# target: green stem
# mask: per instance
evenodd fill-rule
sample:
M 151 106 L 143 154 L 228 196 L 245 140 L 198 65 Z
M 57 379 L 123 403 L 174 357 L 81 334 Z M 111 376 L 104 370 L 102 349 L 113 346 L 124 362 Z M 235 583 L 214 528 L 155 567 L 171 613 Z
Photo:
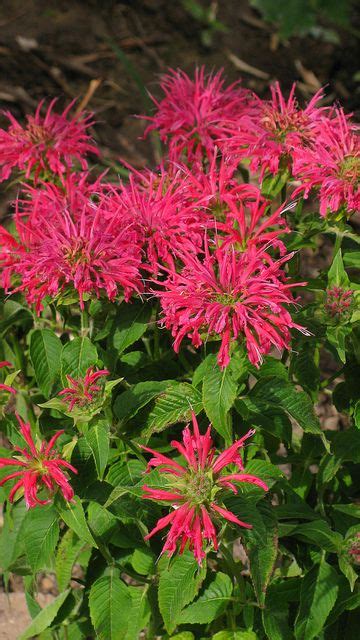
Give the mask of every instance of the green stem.
M 336 232 L 336 238 L 334 246 L 334 258 L 340 249 L 344 235 L 343 231 L 338 231 L 340 232 Z
M 81 313 L 81 335 L 84 337 L 88 335 L 89 331 L 89 317 L 87 308 L 85 303 L 84 308 Z

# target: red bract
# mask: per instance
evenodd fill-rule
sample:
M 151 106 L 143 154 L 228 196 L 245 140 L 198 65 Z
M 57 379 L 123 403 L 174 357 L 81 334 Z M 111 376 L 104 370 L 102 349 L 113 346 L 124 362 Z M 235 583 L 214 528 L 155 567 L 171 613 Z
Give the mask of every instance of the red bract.
M 204 260 L 187 254 L 182 257 L 184 267 L 180 273 L 172 272 L 163 284 L 164 290 L 158 292 L 161 302 L 164 325 L 170 329 L 175 340 L 174 348 L 177 353 L 184 336 L 190 337 L 193 345 L 199 347 L 208 337 L 221 336 L 221 345 L 218 356 L 218 363 L 221 368 L 226 367 L 230 360 L 230 344 L 241 337 L 246 345 L 249 359 L 255 366 L 259 366 L 263 355 L 268 353 L 273 346 L 281 351 L 290 348 L 290 328 L 297 328 L 307 335 L 307 330 L 294 323 L 286 307 L 295 303 L 289 289 L 305 283 L 292 284 L 287 282 L 281 267 L 293 254 L 288 255 L 267 265 L 263 262 L 261 254 L 249 249 L 241 254 L 237 254 L 234 249 L 218 250 L 212 256 L 206 246 Z
M 21 171 L 25 171 L 25 177 L 29 178 L 33 170 L 35 181 L 41 172 L 45 174 L 49 172 L 59 175 L 72 168 L 77 161 L 83 169 L 87 169 L 87 162 L 84 156 L 89 153 L 98 154 L 97 148 L 92 143 L 91 139 L 86 130 L 93 124 L 91 115 L 78 114 L 71 117 L 70 112 L 74 104 L 74 100 L 61 114 L 53 113 L 56 98 L 50 104 L 45 115 L 41 115 L 44 100 L 38 106 L 34 115 L 28 115 L 26 124 L 22 126 L 10 112 L 4 112 L 10 122 L 8 130 L 0 129 L 0 168 L 0 180 L 8 179 L 13 168 L 17 167 Z
M 82 408 L 91 403 L 95 400 L 97 395 L 102 391 L 102 387 L 96 382 L 102 377 L 109 375 L 110 372 L 107 369 L 95 371 L 91 367 L 88 368 L 84 377 L 76 379 L 68 375 L 66 377 L 70 384 L 70 386 L 60 391 L 58 395 L 63 396 L 64 400 L 69 403 L 69 412 L 76 406 Z
M 195 557 L 200 565 L 205 555 L 204 546 L 208 543 L 217 550 L 216 524 L 220 516 L 226 520 L 245 528 L 252 528 L 252 525 L 244 522 L 223 506 L 222 499 L 226 488 L 237 494 L 237 483 L 248 483 L 253 484 L 267 491 L 269 487 L 260 479 L 244 472 L 242 460 L 239 451 L 250 436 L 254 434 L 253 429 L 218 456 L 215 454 L 209 426 L 204 436 L 200 434 L 195 414 L 192 413 L 193 433 L 188 426 L 183 430 L 182 444 L 174 440 L 170 444 L 185 458 L 182 465 L 170 458 L 147 447 L 142 448 L 155 456 L 148 462 L 148 468 L 155 467 L 166 477 L 168 489 L 157 489 L 143 485 L 144 498 L 170 503 L 175 509 L 159 520 L 156 526 L 144 539 L 148 539 L 167 526 L 171 524 L 162 553 L 167 552 L 170 557 L 178 549 L 181 554 L 187 546 L 193 551 Z M 223 472 L 228 465 L 235 465 L 239 471 L 230 473 Z
M 0 384 L 0 390 L 3 390 L 13 394 L 16 394 L 16 390 L 12 387 L 8 385 L 1 383 Z M 4 367 L 10 367 L 12 366 L 10 362 L 6 361 L 1 361 L 0 364 L 0 369 Z
M 261 180 L 266 172 L 274 174 L 278 172 L 279 168 L 291 168 L 292 160 L 297 156 L 298 150 L 306 146 L 315 139 L 319 127 L 324 116 L 325 108 L 320 108 L 316 105 L 323 97 L 322 90 L 318 91 L 304 109 L 299 108 L 295 95 L 296 86 L 294 83 L 287 101 L 283 95 L 278 82 L 271 89 L 271 101 L 257 101 L 257 107 L 242 123 L 239 133 L 230 140 L 229 151 L 243 157 L 250 158 L 250 170 L 255 171 L 260 170 Z
M 325 310 L 330 317 L 343 322 L 349 319 L 351 316 L 353 304 L 353 290 L 346 290 L 340 287 L 335 286 L 326 290 L 326 295 Z
M 37 311 L 41 310 L 43 299 L 48 296 L 53 299 L 70 288 L 78 292 L 81 309 L 84 305 L 84 295 L 95 297 L 105 295 L 111 300 L 123 293 L 127 301 L 134 291 L 139 292 L 141 288 L 140 266 L 141 257 L 136 234 L 122 219 L 113 208 L 113 200 L 100 192 L 97 199 L 83 180 L 77 181 L 75 175 L 66 180 L 61 188 L 50 184 L 44 184 L 42 190 L 28 189 L 29 200 L 18 203 L 16 217 L 17 241 L 4 229 L 0 227 L 0 265 L 2 269 L 2 284 L 7 292 L 24 291 L 29 304 L 35 303 Z M 109 209 L 112 215 L 108 216 Z
M 188 161 L 200 157 L 203 151 L 208 154 L 212 153 L 217 140 L 222 140 L 227 137 L 230 124 L 235 125 L 248 109 L 252 95 L 250 91 L 242 89 L 237 82 L 225 88 L 221 70 L 215 74 L 206 74 L 204 67 L 195 70 L 194 80 L 181 70 L 170 70 L 169 74 L 163 76 L 160 85 L 166 97 L 159 101 L 153 98 L 157 111 L 153 117 L 146 117 L 151 123 L 144 134 L 157 129 L 162 140 L 168 143 L 169 157 L 175 160 L 179 159 L 183 152 Z
M 171 173 L 161 168 L 158 174 L 150 171 L 141 173 L 139 172 L 131 174 L 129 184 L 123 187 L 116 201 L 123 211 L 123 215 L 136 230 L 138 237 L 138 241 L 144 252 L 152 271 L 156 273 L 159 267 L 159 263 L 174 265 L 174 254 L 179 250 L 194 252 L 201 245 L 202 233 L 201 212 L 191 200 L 189 190 L 189 181 L 182 170 Z
M 63 469 L 70 469 L 74 474 L 78 471 L 54 450 L 54 446 L 57 440 L 64 432 L 63 430 L 57 432 L 48 443 L 44 440 L 38 448 L 31 434 L 30 424 L 23 422 L 21 418 L 17 416 L 22 436 L 27 445 L 24 449 L 15 446 L 15 451 L 20 452 L 20 456 L 12 458 L 0 458 L 0 469 L 7 466 L 20 467 L 20 470 L 16 471 L 1 479 L 0 486 L 12 479 L 19 478 L 9 493 L 9 501 L 12 502 L 23 493 L 27 508 L 31 508 L 37 505 L 43 505 L 49 503 L 53 494 L 59 489 L 66 501 L 71 501 L 74 496 L 74 492 Z M 46 499 L 40 499 L 37 493 L 42 490 L 51 495 Z
M 360 138 L 355 127 L 340 108 L 336 113 L 336 118 L 324 120 L 318 136 L 314 144 L 301 150 L 294 164 L 294 174 L 301 180 L 301 184 L 296 191 L 295 195 L 303 191 L 305 199 L 313 187 L 319 187 L 320 211 L 321 215 L 325 216 L 330 212 L 336 213 L 341 208 L 350 214 L 360 210 Z

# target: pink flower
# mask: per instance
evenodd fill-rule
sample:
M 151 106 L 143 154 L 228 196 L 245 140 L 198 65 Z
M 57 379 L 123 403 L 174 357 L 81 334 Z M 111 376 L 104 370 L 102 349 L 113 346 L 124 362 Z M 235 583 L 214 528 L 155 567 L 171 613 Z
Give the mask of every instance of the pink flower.
M 321 215 L 325 216 L 330 212 L 336 213 L 342 208 L 347 212 L 352 213 L 360 211 L 360 138 L 356 131 L 355 125 L 349 121 L 340 108 L 336 113 L 336 118 L 324 120 L 318 136 L 313 145 L 304 148 L 298 155 L 294 165 L 294 174 L 301 180 L 301 184 L 294 193 L 304 192 L 305 199 L 313 187 L 319 188 L 320 210 Z
M 84 378 L 75 379 L 68 375 L 66 377 L 71 385 L 58 393 L 58 395 L 63 396 L 65 401 L 69 403 L 69 412 L 76 406 L 82 408 L 92 403 L 96 400 L 103 388 L 101 385 L 97 384 L 99 378 L 109 375 L 110 372 L 107 369 L 95 371 L 91 367 L 87 369 Z
M 65 431 L 59 431 L 47 442 L 43 440 L 40 447 L 36 446 L 31 433 L 30 423 L 26 423 L 17 415 L 21 434 L 27 445 L 24 449 L 18 447 L 14 448 L 22 455 L 12 458 L 0 458 L 0 469 L 7 466 L 20 467 L 20 470 L 16 471 L 1 479 L 0 486 L 14 478 L 19 478 L 9 493 L 9 501 L 12 502 L 23 493 L 25 500 L 28 509 L 36 506 L 49 503 L 53 495 L 58 487 L 66 501 L 71 501 L 75 495 L 63 468 L 71 470 L 74 474 L 78 471 L 69 463 L 60 457 L 54 449 L 55 442 Z M 38 498 L 38 492 L 43 490 L 50 495 L 46 500 Z
M 174 256 L 178 250 L 193 252 L 201 246 L 202 232 L 201 213 L 198 200 L 195 204 L 191 198 L 189 180 L 182 170 L 170 172 L 161 167 L 159 172 L 138 172 L 130 174 L 129 184 L 123 187 L 118 196 L 114 195 L 115 205 L 122 209 L 124 218 L 135 228 L 138 236 L 138 241 L 145 254 L 147 262 L 154 273 L 158 273 L 159 263 L 174 265 Z
M 266 172 L 275 174 L 281 169 L 291 169 L 292 158 L 297 155 L 298 151 L 314 140 L 324 115 L 325 108 L 320 108 L 316 105 L 323 97 L 323 91 L 319 90 L 304 109 L 299 108 L 295 95 L 296 86 L 294 83 L 287 101 L 283 95 L 278 81 L 271 89 L 271 100 L 267 101 L 258 100 L 257 107 L 253 109 L 249 117 L 243 120 L 239 129 L 239 133 L 230 140 L 229 152 L 238 153 L 240 157 L 250 158 L 250 170 L 255 171 L 260 170 L 261 180 Z
M 12 394 L 16 394 L 16 390 L 12 387 L 2 383 L 0 383 L 0 390 L 3 390 L 8 392 Z M 1 361 L 0 364 L 0 369 L 4 367 L 12 367 L 11 363 L 7 361 Z
M 345 322 L 350 319 L 352 313 L 353 303 L 353 290 L 346 290 L 340 287 L 335 286 L 326 290 L 325 311 L 329 316 L 337 321 Z
M 164 323 L 175 339 L 174 348 L 177 353 L 184 337 L 188 336 L 195 347 L 199 347 L 208 336 L 218 336 L 222 339 L 217 362 L 222 369 L 230 362 L 230 344 L 240 338 L 245 342 L 249 359 L 255 366 L 259 366 L 263 355 L 268 353 L 273 346 L 280 350 L 290 348 L 291 335 L 289 330 L 294 327 L 309 336 L 306 329 L 294 323 L 287 308 L 295 302 L 289 290 L 295 286 L 301 286 L 305 283 L 289 283 L 281 269 L 282 265 L 294 255 L 290 254 L 276 261 L 265 264 L 260 253 L 253 248 L 239 254 L 233 249 L 217 249 L 212 256 L 207 245 L 205 248 L 205 258 L 201 261 L 197 256 L 185 255 L 181 258 L 185 266 L 180 273 L 172 271 L 163 285 L 164 289 L 157 292 L 161 302 Z
M 25 171 L 25 178 L 29 179 L 33 171 L 35 183 L 41 173 L 44 177 L 49 173 L 60 175 L 73 167 L 76 162 L 80 163 L 82 169 L 87 169 L 87 163 L 83 155 L 88 153 L 99 154 L 97 148 L 91 143 L 91 139 L 86 130 L 93 124 L 92 115 L 78 114 L 71 118 L 70 111 L 74 105 L 74 101 L 60 114 L 54 113 L 53 108 L 57 99 L 53 99 L 50 104 L 45 115 L 41 115 L 43 100 L 38 106 L 34 115 L 28 115 L 26 124 L 22 126 L 9 111 L 4 113 L 11 123 L 7 130 L 0 129 L 0 164 L 2 168 L 0 174 L 0 180 L 8 179 L 13 168 L 17 167 L 21 171 Z
M 173 510 L 166 516 L 160 519 L 155 527 L 144 539 L 148 539 L 161 530 L 170 525 L 162 552 L 172 556 L 178 547 L 181 554 L 188 544 L 196 559 L 200 565 L 205 555 L 204 546 L 207 542 L 217 550 L 218 544 L 215 524 L 220 521 L 219 516 L 230 522 L 251 530 L 252 525 L 240 520 L 222 505 L 223 492 L 228 489 L 237 494 L 237 484 L 243 482 L 253 484 L 267 491 L 268 487 L 264 482 L 255 476 L 245 473 L 239 451 L 247 439 L 255 433 L 253 429 L 216 457 L 209 426 L 204 436 L 200 434 L 195 414 L 192 413 L 193 433 L 188 426 L 183 430 L 182 443 L 174 440 L 171 444 L 183 458 L 183 463 L 181 464 L 164 455 L 146 447 L 141 447 L 153 455 L 148 464 L 148 469 L 155 466 L 165 477 L 168 489 L 157 489 L 143 485 L 143 498 L 169 503 L 173 506 Z M 237 472 L 228 473 L 224 472 L 228 465 L 234 465 L 238 468 Z
M 161 140 L 169 144 L 169 155 L 171 159 L 178 160 L 184 154 L 189 161 L 200 156 L 204 150 L 207 154 L 211 154 L 217 140 L 222 140 L 228 136 L 229 127 L 240 119 L 247 111 L 251 96 L 251 92 L 240 88 L 238 81 L 225 88 L 222 72 L 205 74 L 204 66 L 195 70 L 194 80 L 181 70 L 172 70 L 162 78 L 160 85 L 165 95 L 163 99 L 159 101 L 153 98 L 157 111 L 153 117 L 147 117 L 151 122 L 146 131 L 145 135 L 151 131 L 158 130 Z
M 96 198 L 83 179 L 77 180 L 73 174 L 60 187 L 50 184 L 44 184 L 42 190 L 28 189 L 29 200 L 18 202 L 16 216 L 17 242 L 7 231 L 0 227 L 0 266 L 2 270 L 2 285 L 8 294 L 24 290 L 29 305 L 35 303 L 37 311 L 41 311 L 43 299 L 47 296 L 54 300 L 58 295 L 74 290 L 78 293 L 81 309 L 84 305 L 84 296 L 92 297 L 104 295 L 110 300 L 123 293 L 127 301 L 134 291 L 139 292 L 142 286 L 140 272 L 141 256 L 136 234 L 114 209 L 109 197 L 101 191 Z M 107 216 L 110 207 L 112 214 L 111 218 Z

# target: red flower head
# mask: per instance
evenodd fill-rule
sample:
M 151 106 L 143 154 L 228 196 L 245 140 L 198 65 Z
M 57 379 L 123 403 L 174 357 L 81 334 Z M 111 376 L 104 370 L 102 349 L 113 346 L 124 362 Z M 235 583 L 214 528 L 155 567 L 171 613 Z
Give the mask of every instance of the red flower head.
M 195 70 L 194 80 L 181 70 L 170 70 L 170 74 L 164 75 L 160 84 L 165 96 L 160 102 L 152 98 L 157 108 L 156 116 L 146 118 L 151 121 L 145 133 L 154 130 L 158 131 L 162 140 L 169 144 L 169 154 L 171 159 L 178 160 L 183 153 L 188 160 L 193 160 L 203 153 L 211 154 L 215 146 L 215 142 L 228 137 L 230 124 L 234 125 L 247 112 L 249 100 L 252 95 L 250 91 L 241 89 L 238 82 L 224 88 L 224 81 L 221 70 L 215 74 L 205 74 L 204 67 Z
M 94 371 L 92 366 L 87 369 L 84 378 L 75 379 L 68 375 L 66 376 L 70 384 L 70 386 L 60 391 L 58 395 L 63 396 L 65 401 L 69 403 L 69 412 L 76 406 L 80 408 L 85 407 L 96 400 L 97 396 L 101 392 L 103 387 L 96 383 L 101 377 L 109 375 L 109 371 L 105 369 L 104 370 Z
M 180 170 L 172 174 L 161 167 L 159 173 L 149 171 L 130 174 L 129 184 L 123 187 L 122 191 L 116 198 L 116 205 L 122 208 L 124 217 L 133 225 L 137 232 L 139 242 L 146 255 L 147 261 L 153 272 L 158 273 L 159 263 L 174 265 L 174 255 L 179 249 L 192 252 L 201 246 L 202 234 L 201 213 L 190 198 L 189 187 L 189 182 L 184 172 Z
M 44 184 L 42 190 L 28 189 L 29 199 L 17 203 L 16 226 L 19 238 L 18 242 L 0 226 L 0 267 L 3 267 L 2 284 L 7 292 L 24 291 L 29 304 L 35 303 L 38 312 L 42 307 L 42 301 L 46 296 L 55 297 L 71 288 L 78 292 L 81 309 L 84 304 L 84 296 L 100 297 L 105 294 L 111 301 L 123 292 L 127 301 L 134 291 L 139 292 L 141 288 L 140 266 L 141 258 L 136 235 L 112 208 L 112 217 L 108 219 L 107 214 L 112 205 L 111 198 L 100 192 L 97 199 L 82 177 L 79 182 L 73 174 L 66 180 L 61 188 L 51 184 Z
M 236 484 L 244 482 L 256 485 L 267 492 L 268 488 L 264 482 L 255 476 L 245 473 L 239 451 L 245 442 L 254 433 L 253 429 L 218 456 L 215 453 L 209 427 L 204 436 L 200 434 L 195 414 L 192 415 L 193 433 L 188 426 L 183 430 L 183 442 L 172 441 L 171 445 L 185 458 L 182 465 L 170 458 L 147 447 L 142 448 L 155 456 L 149 461 L 148 468 L 155 467 L 165 476 L 170 489 L 157 489 L 143 485 L 144 498 L 169 503 L 175 508 L 168 515 L 160 519 L 155 527 L 144 539 L 148 539 L 168 525 L 171 525 L 162 553 L 167 552 L 171 557 L 179 544 L 179 552 L 182 553 L 188 544 L 195 557 L 200 565 L 205 556 L 204 543 L 208 542 L 217 550 L 218 546 L 215 523 L 219 520 L 219 516 L 232 523 L 251 529 L 252 525 L 241 521 L 221 504 L 223 493 L 227 488 L 237 494 Z M 229 464 L 238 467 L 238 472 L 227 473 L 223 471 Z
M 349 320 L 352 314 L 354 301 L 353 297 L 353 293 L 352 289 L 346 290 L 340 287 L 334 286 L 326 291 L 325 310 L 329 317 L 339 322 L 345 322 Z
M 304 147 L 298 155 L 294 165 L 294 173 L 301 181 L 300 187 L 296 190 L 294 195 L 303 191 L 306 198 L 311 188 L 319 187 L 320 210 L 321 216 L 325 216 L 330 212 L 336 212 L 343 207 L 346 212 L 352 213 L 360 211 L 360 138 L 356 131 L 355 125 L 348 120 L 341 108 L 336 113 L 336 118 L 330 119 L 324 119 L 316 141 L 309 147 Z
M 296 328 L 309 335 L 306 329 L 294 323 L 286 306 L 295 303 L 289 289 L 305 283 L 292 284 L 287 282 L 281 267 L 293 254 L 288 255 L 269 264 L 263 264 L 262 254 L 250 249 L 241 254 L 237 254 L 234 249 L 218 250 L 212 255 L 206 245 L 204 261 L 188 254 L 182 257 L 184 268 L 180 273 L 172 272 L 163 284 L 165 289 L 156 293 L 160 297 L 165 327 L 172 330 L 172 334 L 175 338 L 174 348 L 177 353 L 184 336 L 190 336 L 193 346 L 198 347 L 209 336 L 221 336 L 221 345 L 218 356 L 218 363 L 221 368 L 226 367 L 230 360 L 230 343 L 241 337 L 246 344 L 249 360 L 257 367 L 262 360 L 262 355 L 268 353 L 273 346 L 280 350 L 290 348 L 290 328 Z
M 16 394 L 16 390 L 12 387 L 8 385 L 1 383 L 0 384 L 0 390 L 3 390 L 8 392 L 12 394 Z M 1 361 L 0 364 L 0 369 L 4 367 L 10 367 L 12 366 L 10 362 L 6 361 Z
M 58 487 L 66 500 L 71 501 L 75 495 L 63 468 L 71 470 L 74 474 L 78 472 L 74 467 L 58 455 L 54 448 L 55 443 L 64 431 L 59 431 L 50 439 L 49 444 L 44 440 L 38 448 L 32 437 L 29 423 L 25 423 L 17 416 L 22 436 L 28 446 L 23 449 L 16 447 L 14 448 L 22 455 L 14 458 L 0 458 L 0 468 L 8 466 L 20 467 L 20 470 L 11 473 L 0 481 L 0 486 L 14 478 L 19 478 L 8 495 L 11 503 L 23 492 L 27 508 L 33 507 L 51 502 L 51 497 Z M 44 490 L 51 496 L 46 499 L 39 499 L 38 494 L 39 490 Z
M 250 170 L 255 171 L 260 170 L 261 179 L 267 171 L 273 174 L 278 172 L 280 165 L 284 168 L 291 168 L 291 161 L 297 154 L 299 148 L 306 146 L 315 139 L 318 128 L 324 116 L 325 108 L 320 108 L 316 106 L 323 96 L 322 90 L 318 91 L 304 109 L 299 109 L 295 94 L 295 83 L 286 102 L 278 82 L 271 88 L 271 101 L 259 101 L 248 119 L 244 119 L 239 134 L 231 139 L 228 149 L 233 152 L 237 151 L 240 156 L 250 158 Z
M 93 124 L 91 115 L 78 114 L 73 117 L 70 116 L 70 111 L 74 104 L 74 100 L 61 114 L 53 113 L 56 98 L 50 104 L 45 115 L 41 115 L 43 100 L 38 106 L 34 115 L 28 115 L 26 124 L 22 126 L 9 111 L 5 113 L 10 122 L 8 130 L 0 129 L 0 148 L 1 164 L 0 180 L 8 179 L 13 168 L 17 167 L 20 171 L 25 171 L 25 177 L 29 178 L 34 170 L 35 182 L 41 173 L 44 177 L 49 173 L 60 175 L 73 167 L 76 162 L 80 163 L 82 169 L 87 169 L 87 163 L 83 155 L 88 153 L 99 154 L 97 148 L 91 143 L 91 139 L 86 130 Z

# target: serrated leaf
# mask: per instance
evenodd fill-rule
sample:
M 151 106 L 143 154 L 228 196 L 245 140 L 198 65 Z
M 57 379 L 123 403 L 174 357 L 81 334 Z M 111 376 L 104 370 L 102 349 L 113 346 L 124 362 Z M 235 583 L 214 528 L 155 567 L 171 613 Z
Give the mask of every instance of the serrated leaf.
M 102 506 L 96 502 L 90 502 L 88 509 L 88 521 L 89 527 L 92 533 L 97 539 L 101 539 L 102 543 L 107 543 L 118 526 L 118 522 L 115 516 Z
M 66 505 L 60 504 L 58 508 L 59 514 L 70 529 L 72 529 L 81 540 L 90 544 L 93 546 L 97 547 L 97 544 L 92 536 L 87 524 L 84 510 L 81 501 L 78 496 L 74 496 L 73 503 L 67 503 Z
M 19 636 L 18 640 L 27 640 L 37 636 L 50 626 L 70 592 L 70 590 L 66 590 L 66 591 L 57 596 L 50 604 L 43 609 L 39 613 L 32 621 L 25 631 Z
M 341 535 L 337 532 L 332 531 L 326 520 L 315 520 L 297 526 L 292 532 L 291 535 L 298 537 L 298 538 L 317 545 L 317 546 L 330 552 L 340 552 L 341 550 L 343 540 Z
M 339 587 L 339 578 L 335 570 L 323 559 L 319 565 L 314 566 L 303 578 L 300 596 L 300 605 L 297 617 L 295 623 L 295 634 L 296 640 L 312 640 L 318 637 L 336 601 Z
M 148 381 L 138 383 L 123 393 L 118 395 L 114 403 L 114 413 L 119 420 L 129 419 L 135 416 L 139 410 L 154 399 L 171 385 L 171 381 Z
M 63 591 L 68 585 L 71 579 L 72 571 L 73 566 L 79 554 L 81 549 L 84 545 L 83 541 L 79 539 L 71 529 L 68 529 L 64 534 L 58 547 L 55 560 L 55 566 L 56 578 L 59 591 Z
M 338 561 L 339 567 L 341 571 L 347 579 L 349 583 L 351 591 L 353 592 L 356 582 L 359 576 L 350 562 L 346 556 L 339 556 Z
M 235 400 L 237 391 L 237 384 L 231 364 L 222 371 L 217 363 L 216 357 L 213 353 L 210 361 L 212 366 L 210 366 L 203 380 L 202 395 L 203 406 L 208 417 L 214 428 L 223 437 L 227 440 L 231 439 L 231 425 L 228 414 Z
M 60 358 L 63 347 L 61 341 L 55 333 L 49 329 L 37 329 L 31 333 L 30 342 L 30 357 L 34 368 L 36 379 L 40 389 L 46 398 L 49 396 L 55 381 L 60 371 Z
M 131 586 L 128 587 L 132 601 L 131 614 L 126 635 L 124 640 L 139 640 L 140 633 L 147 625 L 151 612 L 148 600 L 146 589 Z
M 178 624 L 185 624 L 189 623 L 196 624 L 206 624 L 211 622 L 223 614 L 230 600 L 233 588 L 232 582 L 229 576 L 221 572 L 217 572 L 214 578 L 195 601 L 184 609 L 181 613 L 178 619 Z
M 328 272 L 328 282 L 330 286 L 334 286 L 344 288 L 348 288 L 350 284 L 350 281 L 344 267 L 343 263 L 341 250 L 339 249 L 336 255 L 333 260 L 332 264 Z
M 266 399 L 267 403 L 283 408 L 298 424 L 305 432 L 323 436 L 318 419 L 314 412 L 313 405 L 310 398 L 305 392 L 299 391 L 289 382 L 278 378 L 274 379 L 268 379 L 260 380 L 251 391 L 249 395 L 252 398 Z
M 278 549 L 278 535 L 276 523 L 273 512 L 270 510 L 268 516 L 265 521 L 266 527 L 266 535 L 262 545 L 249 545 L 248 554 L 250 566 L 250 574 L 259 605 L 263 606 L 265 602 L 266 591 L 271 577 L 274 570 Z
M 66 386 L 68 382 L 66 376 L 67 374 L 76 379 L 84 376 L 88 368 L 96 364 L 98 357 L 96 348 L 92 343 L 88 337 L 77 337 L 63 346 L 61 356 L 61 376 L 64 386 Z
M 191 420 L 191 412 L 199 413 L 202 409 L 202 405 L 201 394 L 196 388 L 189 384 L 185 383 L 179 383 L 170 387 L 160 394 L 155 402 L 155 405 L 148 416 L 146 422 L 146 426 L 143 433 L 146 437 L 150 437 L 154 433 L 160 432 L 169 425 L 178 422 L 185 422 Z
M 183 608 L 193 600 L 197 593 L 206 574 L 206 568 L 198 565 L 192 553 L 186 552 L 181 556 L 176 556 L 171 562 L 168 568 L 163 571 L 160 576 L 158 593 L 160 610 L 166 628 L 168 633 L 172 633 L 175 629 L 178 623 L 179 616 Z
M 51 506 L 39 506 L 30 510 L 26 518 L 25 537 L 25 546 L 27 558 L 32 571 L 35 573 L 41 569 L 51 568 L 59 534 L 59 529 L 58 516 L 55 509 Z
M 140 302 L 124 303 L 120 306 L 118 311 L 110 339 L 113 346 L 117 351 L 119 355 L 135 342 L 140 339 L 146 330 L 151 316 L 151 306 Z
M 24 550 L 25 532 L 26 518 L 28 512 L 24 501 L 20 501 L 9 509 L 9 506 L 4 516 L 4 523 L 0 537 L 0 565 L 3 571 L 7 570 Z
M 107 422 L 100 420 L 98 420 L 95 424 L 91 426 L 85 437 L 93 456 L 97 472 L 98 478 L 102 480 L 108 462 L 110 441 L 109 426 Z
M 128 588 L 121 579 L 118 571 L 112 568 L 108 575 L 103 576 L 94 582 L 90 589 L 89 600 L 90 613 L 92 622 L 99 640 L 123 640 L 126 635 L 131 611 L 132 599 Z

